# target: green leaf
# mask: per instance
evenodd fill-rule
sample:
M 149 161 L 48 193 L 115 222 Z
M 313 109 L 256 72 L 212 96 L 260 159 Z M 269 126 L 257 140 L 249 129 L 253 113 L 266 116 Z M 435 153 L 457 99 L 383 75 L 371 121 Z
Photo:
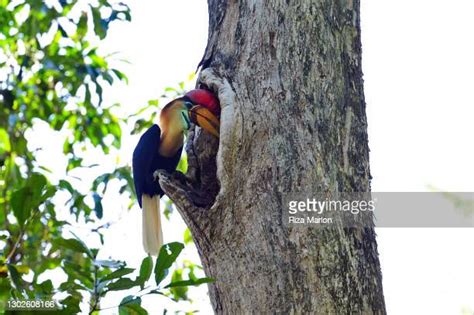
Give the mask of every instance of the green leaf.
M 66 169 L 68 172 L 73 169 L 78 167 L 82 166 L 83 158 L 78 157 L 74 157 L 70 159 L 69 159 L 67 167 L 67 169 Z
M 99 194 L 95 193 L 93 193 L 93 197 L 95 206 L 94 205 L 94 210 L 96 214 L 97 218 L 101 219 L 103 216 L 103 212 L 102 199 Z
M 184 248 L 184 244 L 177 242 L 172 242 L 174 243 L 169 243 L 162 246 L 160 250 L 159 255 L 157 259 L 154 272 L 155 272 L 155 277 L 156 283 L 158 286 L 168 273 L 168 270 L 171 266 L 176 260 L 179 255 Z
M 77 314 L 81 312 L 80 306 L 79 305 L 82 301 L 81 297 L 73 295 L 71 295 L 64 299 L 59 302 L 66 307 L 63 309 L 63 313 L 66 314 Z
M 205 278 L 201 278 L 192 280 L 191 279 L 187 280 L 172 282 L 165 286 L 164 288 L 168 288 L 186 286 L 197 286 L 205 283 L 209 283 L 214 282 L 214 279 L 213 278 L 203 277 Z
M 44 192 L 41 197 L 41 202 L 42 202 L 52 197 L 56 194 L 57 190 L 57 188 L 52 186 L 50 186 L 45 189 Z
M 131 304 L 141 304 L 141 298 L 136 296 L 131 295 L 127 295 L 129 296 L 124 297 L 120 303 L 120 305 Z
M 187 173 L 188 165 L 187 159 L 187 155 L 183 155 L 179 162 L 177 167 L 176 169 L 181 172 L 183 173 Z
M 45 281 L 36 285 L 35 286 L 35 290 L 37 290 L 37 292 L 43 294 L 48 295 L 52 294 L 52 293 L 54 289 L 53 284 L 51 280 L 47 280 Z
M 63 144 L 63 153 L 66 154 L 71 152 L 72 154 L 72 143 L 68 140 L 70 139 L 66 139 Z
M 104 20 L 102 20 L 99 8 L 96 8 L 91 6 L 92 16 L 93 17 L 94 31 L 96 34 L 101 40 L 105 38 L 107 30 L 107 25 Z
M 100 84 L 99 85 L 96 81 L 96 94 L 98 95 L 99 99 L 99 105 L 102 104 L 103 96 L 102 97 L 103 89 Z
M 141 299 L 138 297 L 130 296 L 126 296 L 121 302 L 119 306 L 119 315 L 144 315 L 148 314 L 148 313 L 145 309 L 141 307 Z
M 125 263 L 121 261 L 111 260 L 94 260 L 94 264 L 98 266 L 112 268 L 123 268 L 125 265 Z
M 129 278 L 121 278 L 116 281 L 108 285 L 107 288 L 109 291 L 113 291 L 126 290 L 134 287 L 138 285 L 139 285 L 139 283 Z
M 23 188 L 12 193 L 11 199 L 11 205 L 13 209 L 13 212 L 20 226 L 23 226 L 26 221 L 30 215 L 32 209 L 30 208 L 28 197 L 29 189 Z
M 10 292 L 12 288 L 10 279 L 9 279 L 5 277 L 4 279 L 4 272 L 0 273 L 0 304 L 3 300 L 5 303 L 8 298 L 12 298 L 10 296 Z M 1 307 L 1 303 L 0 305 Z
M 2 128 L 0 128 L 0 155 L 10 151 L 11 150 L 11 146 L 9 137 L 7 132 Z
M 20 273 L 18 271 L 14 265 L 7 265 L 8 271 L 13 284 L 18 291 L 22 291 L 22 281 Z
M 195 79 L 196 75 L 196 74 L 195 72 L 191 72 L 188 76 L 187 81 L 191 81 Z
M 170 292 L 175 300 L 186 300 L 189 298 L 187 297 L 188 287 L 186 286 L 177 286 L 179 287 L 174 287 L 170 288 Z M 171 282 L 173 283 L 181 281 L 183 281 L 183 275 L 184 269 L 175 269 L 171 277 Z
M 87 13 L 85 12 L 83 12 L 81 16 L 77 25 L 77 30 L 76 32 L 79 37 L 82 38 L 87 34 L 87 29 L 88 31 L 87 24 Z
M 183 239 L 184 237 L 184 242 L 185 244 L 189 244 L 193 242 L 193 241 L 190 229 L 188 228 L 186 228 L 184 232 Z
M 122 131 L 119 124 L 117 123 L 112 123 L 108 125 L 108 132 L 115 137 L 115 142 L 114 140 L 113 144 L 116 148 L 120 148 L 120 142 Z
M 65 180 L 60 180 L 58 185 L 61 189 L 65 189 L 66 190 L 70 193 L 72 194 L 76 191 L 75 190 L 69 182 Z
M 106 173 L 97 177 L 94 181 L 92 186 L 92 190 L 94 191 L 98 191 L 98 188 L 100 184 L 104 184 L 101 192 L 103 195 L 106 191 L 109 180 L 112 178 L 112 174 L 110 173 Z
M 139 278 L 141 282 L 141 288 L 143 288 L 145 282 L 148 281 L 152 273 L 153 269 L 153 261 L 151 256 L 146 256 L 142 261 L 140 268 Z
M 135 269 L 131 268 L 121 268 L 107 275 L 100 280 L 101 282 L 114 279 L 119 278 L 125 275 L 132 273 Z
M 125 81 L 128 85 L 128 77 L 122 72 L 116 69 L 112 69 L 112 71 L 119 79 Z
M 92 258 L 92 254 L 88 248 L 86 247 L 84 243 L 76 239 L 65 239 L 62 238 L 55 240 L 56 245 L 60 247 L 69 249 L 73 251 L 81 253 L 85 253 L 87 255 Z
M 157 99 L 153 99 L 155 100 L 150 100 L 148 101 L 148 105 L 153 106 L 154 106 L 158 107 L 159 103 L 159 100 Z
M 12 193 L 11 200 L 11 205 L 13 209 L 13 213 L 17 219 L 20 226 L 23 226 L 25 222 L 29 217 L 33 209 L 38 207 L 44 200 L 42 197 L 42 192 L 47 182 L 46 178 L 42 175 L 37 173 L 33 173 L 26 183 L 24 187 Z
M 128 295 L 121 300 L 123 301 L 120 301 L 120 306 L 128 304 L 136 304 L 141 305 L 142 303 L 142 299 L 138 296 L 130 295 Z
M 90 268 L 89 264 L 85 264 L 85 260 L 81 259 L 82 262 L 66 260 L 63 260 L 62 264 L 64 272 L 68 275 L 68 279 L 69 285 L 73 284 L 74 285 L 78 285 L 84 290 L 93 290 L 94 286 L 94 282 L 93 275 Z M 75 279 L 80 280 L 75 282 Z

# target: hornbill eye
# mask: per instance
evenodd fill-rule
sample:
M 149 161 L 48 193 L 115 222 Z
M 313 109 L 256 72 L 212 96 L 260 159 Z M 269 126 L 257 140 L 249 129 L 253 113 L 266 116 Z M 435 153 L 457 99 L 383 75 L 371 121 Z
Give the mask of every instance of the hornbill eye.
M 194 106 L 192 102 L 188 101 L 185 101 L 184 103 L 188 110 L 189 109 L 190 109 Z

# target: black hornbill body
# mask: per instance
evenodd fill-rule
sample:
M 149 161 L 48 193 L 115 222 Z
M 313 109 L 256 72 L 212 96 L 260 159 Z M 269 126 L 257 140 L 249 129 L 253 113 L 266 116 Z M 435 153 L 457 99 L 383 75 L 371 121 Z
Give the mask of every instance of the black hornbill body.
M 159 125 L 153 125 L 142 135 L 133 153 L 133 178 L 138 201 L 143 210 L 143 244 L 145 251 L 151 255 L 157 255 L 160 248 L 163 243 L 159 206 L 161 197 L 164 193 L 159 184 L 158 179 L 154 176 L 155 170 L 162 169 L 172 173 L 176 168 L 181 156 L 185 133 L 191 126 L 191 122 L 195 123 L 217 137 L 219 136 L 219 122 L 218 118 L 220 110 L 218 100 L 211 92 L 201 89 L 190 91 L 184 96 L 168 103 L 161 111 Z

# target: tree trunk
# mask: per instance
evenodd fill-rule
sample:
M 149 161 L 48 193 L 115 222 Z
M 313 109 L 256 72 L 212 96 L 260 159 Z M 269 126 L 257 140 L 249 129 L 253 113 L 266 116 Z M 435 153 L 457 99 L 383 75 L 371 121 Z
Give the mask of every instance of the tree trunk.
M 217 140 L 197 128 L 190 133 L 187 146 L 189 170 L 187 175 L 160 173 L 160 184 L 175 203 L 191 230 L 207 275 L 216 280 L 209 287 L 214 312 L 227 314 L 254 313 L 385 314 L 385 308 L 374 227 L 356 228 L 300 229 L 283 224 L 283 194 L 298 191 L 323 192 L 370 191 L 369 155 L 361 63 L 359 0 L 303 0 L 297 1 L 209 0 L 210 23 L 208 44 L 201 66 L 200 82 L 216 92 L 221 102 L 221 138 Z

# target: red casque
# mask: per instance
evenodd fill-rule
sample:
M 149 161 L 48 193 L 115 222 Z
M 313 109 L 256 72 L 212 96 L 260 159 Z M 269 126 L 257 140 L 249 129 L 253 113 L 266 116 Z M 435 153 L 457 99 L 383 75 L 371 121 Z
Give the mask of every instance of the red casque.
M 205 89 L 194 89 L 196 90 L 192 90 L 185 95 L 187 97 L 195 104 L 199 104 L 205 107 L 214 114 L 218 116 L 220 115 L 220 106 L 219 101 L 215 95 L 210 91 Z

